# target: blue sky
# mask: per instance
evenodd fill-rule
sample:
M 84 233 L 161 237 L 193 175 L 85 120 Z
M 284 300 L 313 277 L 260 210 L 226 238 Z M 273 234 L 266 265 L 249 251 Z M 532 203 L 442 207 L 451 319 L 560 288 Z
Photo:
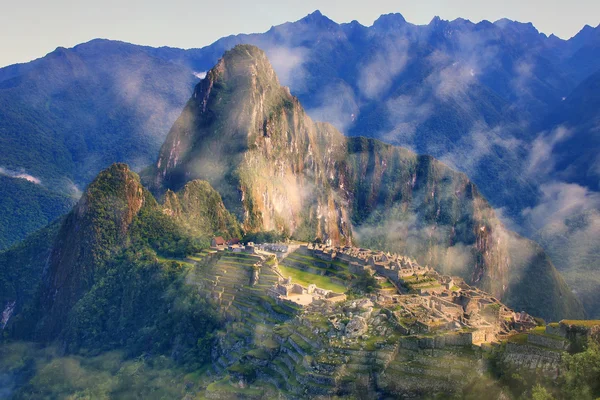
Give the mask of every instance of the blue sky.
M 264 32 L 274 25 L 299 19 L 317 9 L 338 23 L 356 20 L 368 26 L 382 13 L 401 12 L 409 22 L 426 25 L 436 14 L 445 19 L 466 18 L 476 22 L 485 19 L 493 21 L 504 17 L 525 22 L 532 22 L 542 32 L 569 39 L 586 24 L 597 26 L 600 22 L 600 0 L 456 0 L 452 1 L 432 0 L 369 0 L 365 1 L 311 0 L 288 2 L 281 0 L 258 1 L 234 0 L 203 1 L 166 0 L 32 0 L 25 2 L 0 0 L 0 67 L 40 57 L 60 46 L 68 47 L 99 37 L 155 46 L 165 45 L 184 48 L 202 47 L 223 36 L 239 33 Z

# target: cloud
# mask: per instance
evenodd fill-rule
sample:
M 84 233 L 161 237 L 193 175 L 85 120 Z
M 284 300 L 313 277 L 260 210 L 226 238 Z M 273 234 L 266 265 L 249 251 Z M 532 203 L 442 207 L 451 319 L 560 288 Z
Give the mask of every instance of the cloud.
M 463 94 L 468 90 L 469 86 L 476 82 L 474 66 L 461 62 L 455 62 L 450 65 L 429 75 L 426 81 L 432 88 L 435 95 L 442 100 L 446 100 L 452 97 L 458 97 Z
M 73 181 L 68 178 L 64 177 L 64 186 L 69 196 L 75 199 L 79 199 L 82 196 L 83 192 Z
M 402 95 L 386 101 L 386 108 L 389 115 L 388 121 L 394 128 L 381 137 L 387 141 L 394 143 L 399 143 L 406 145 L 411 142 L 418 126 L 427 120 L 433 114 L 434 106 L 431 102 L 415 100 L 414 96 Z
M 18 171 L 13 170 L 2 167 L 0 167 L 0 175 L 7 176 L 12 178 L 23 179 L 36 184 L 41 184 L 41 180 L 38 178 L 31 175 L 27 173 L 22 169 Z
M 276 45 L 272 45 L 264 48 L 271 64 L 276 72 L 281 84 L 293 88 L 297 91 L 302 91 L 304 87 L 304 83 L 306 79 L 306 72 L 303 67 L 308 57 L 310 50 L 304 47 L 291 47 Z
M 320 106 L 312 109 L 308 109 L 307 112 L 314 121 L 326 121 L 332 124 L 343 133 L 355 121 L 359 113 L 359 106 L 352 88 L 344 82 L 337 82 L 329 85 L 317 94 L 317 102 Z
M 484 158 L 493 153 L 499 148 L 507 152 L 516 152 L 520 147 L 524 145 L 522 141 L 507 133 L 513 131 L 515 127 L 504 125 L 497 125 L 493 127 L 488 126 L 485 122 L 480 120 L 474 123 L 472 128 L 468 134 L 464 135 L 456 142 L 452 151 L 439 157 L 440 160 L 455 169 L 461 170 L 471 176 L 475 174 L 476 170 L 480 165 Z
M 472 273 L 476 261 L 474 249 L 472 244 L 456 243 L 452 245 L 448 245 L 448 239 L 452 234 L 452 226 L 425 224 L 417 214 L 410 212 L 398 215 L 393 210 L 384 220 L 366 223 L 357 227 L 353 227 L 353 236 L 361 246 L 377 249 L 385 249 L 416 258 L 421 264 L 430 266 L 445 274 L 461 276 L 468 279 Z
M 203 71 L 201 72 L 193 72 L 193 75 L 199 79 L 201 79 L 201 80 L 205 78 L 207 74 L 207 71 Z
M 514 69 L 515 77 L 512 79 L 511 84 L 516 94 L 520 97 L 526 94 L 529 94 L 529 84 L 533 76 L 533 70 L 534 66 L 531 62 L 525 59 L 521 59 L 515 64 Z
M 563 126 L 559 126 L 550 132 L 541 132 L 532 143 L 527 165 L 526 174 L 539 180 L 545 180 L 547 176 L 554 168 L 555 160 L 552 154 L 555 146 L 562 141 L 569 137 L 572 133 L 572 131 Z
M 379 96 L 389 88 L 393 81 L 404 69 L 409 59 L 409 42 L 405 38 L 393 41 L 389 41 L 384 44 L 382 49 L 369 58 L 369 61 L 360 69 L 359 76 L 358 87 L 362 95 L 369 99 L 373 99 Z
M 551 182 L 540 185 L 542 196 L 537 206 L 525 208 L 522 212 L 524 216 L 530 220 L 534 227 L 539 229 L 549 224 L 563 221 L 573 215 L 578 214 L 591 209 L 600 209 L 600 193 L 592 191 L 585 187 L 573 183 L 557 182 Z

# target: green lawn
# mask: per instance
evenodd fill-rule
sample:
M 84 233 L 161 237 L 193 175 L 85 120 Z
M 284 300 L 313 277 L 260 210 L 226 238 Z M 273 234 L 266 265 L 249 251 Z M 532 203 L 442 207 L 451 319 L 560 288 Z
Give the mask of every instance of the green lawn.
M 182 260 L 184 259 L 170 258 L 166 258 L 159 255 L 155 256 L 157 257 L 158 261 L 163 262 L 168 262 L 173 261 L 184 265 L 189 267 L 193 267 L 194 266 L 192 263 Z
M 520 344 L 527 344 L 527 333 L 519 333 L 514 335 L 513 335 L 508 338 L 508 342 Z
M 344 293 L 347 289 L 342 285 L 332 282 L 329 277 L 318 275 L 280 264 L 279 268 L 282 274 L 287 277 L 291 277 L 293 283 L 297 283 L 305 287 L 312 283 L 318 286 L 318 287 L 340 293 Z
M 571 325 L 585 327 L 592 327 L 598 325 L 600 325 L 600 320 L 563 320 L 560 322 L 567 325 Z

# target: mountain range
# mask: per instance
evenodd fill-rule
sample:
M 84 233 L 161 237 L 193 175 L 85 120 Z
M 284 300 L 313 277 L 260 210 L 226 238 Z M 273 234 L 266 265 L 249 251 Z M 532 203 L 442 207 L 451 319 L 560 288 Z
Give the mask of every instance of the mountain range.
M 152 336 L 166 333 L 152 323 L 154 311 L 133 318 L 133 312 L 170 285 L 182 285 L 186 270 L 164 259 L 182 258 L 206 248 L 212 234 L 238 239 L 245 232 L 274 232 L 300 240 L 326 242 L 338 245 L 357 244 L 405 254 L 448 274 L 460 276 L 513 306 L 548 319 L 583 318 L 583 309 L 541 248 L 504 227 L 472 181 L 432 158 L 368 138 L 347 138 L 329 124 L 312 122 L 298 101 L 279 81 L 264 52 L 250 45 L 240 45 L 227 52 L 198 85 L 169 134 L 154 165 L 145 169 L 141 179 L 124 164 L 114 164 L 96 177 L 69 214 L 0 255 L 2 304 L 6 304 L 4 323 L 12 337 L 47 342 L 60 339 L 73 348 L 101 342 L 106 350 L 118 345 L 128 331 L 152 324 Z M 157 270 L 155 277 L 138 280 L 139 288 L 129 289 L 130 283 L 117 277 L 152 273 Z M 111 302 L 123 304 L 117 307 L 108 306 Z
M 369 28 L 356 23 L 336 24 L 318 11 L 298 21 L 277 26 L 262 34 L 230 36 L 202 49 L 154 48 L 98 39 L 69 49 L 60 48 L 38 60 L 0 69 L 0 165 L 7 190 L 16 195 L 1 200 L 6 211 L 18 203 L 21 213 L 2 212 L 1 246 L 7 247 L 66 212 L 97 173 L 114 161 L 128 162 L 136 171 L 153 162 L 172 125 L 185 122 L 179 115 L 201 77 L 215 64 L 224 51 L 244 42 L 263 47 L 282 83 L 288 86 L 313 118 L 328 121 L 349 136 L 364 136 L 407 147 L 419 154 L 429 154 L 467 175 L 511 227 L 532 238 L 545 227 L 533 221 L 538 205 L 554 192 L 548 175 L 590 191 L 592 201 L 597 187 L 597 171 L 589 166 L 596 154 L 597 128 L 589 114 L 595 112 L 593 83 L 600 66 L 600 29 L 587 26 L 569 41 L 541 34 L 531 25 L 508 20 L 474 23 L 461 19 L 446 21 L 436 18 L 424 26 L 411 25 L 399 14 L 383 15 Z M 261 224 L 243 215 L 250 207 L 234 203 L 235 185 L 250 177 L 227 176 L 222 185 L 213 181 L 228 208 L 249 227 Z M 345 221 L 357 225 L 385 220 L 369 210 L 328 218 L 329 224 Z M 149 188 L 159 195 L 165 188 L 184 184 L 174 170 L 166 186 L 159 182 Z M 552 135 L 559 135 L 543 159 L 549 162 L 540 164 L 536 151 Z M 341 209 L 338 200 L 321 196 L 317 204 L 332 210 Z M 359 139 L 348 142 L 349 153 L 354 145 L 361 152 L 372 143 Z M 372 198 L 351 200 L 352 209 L 375 203 Z M 563 256 L 559 269 L 569 271 L 571 260 Z M 238 137 L 233 136 L 226 151 L 235 153 Z M 565 126 L 569 134 L 552 133 L 557 126 Z M 270 209 L 273 218 L 265 226 L 281 226 Z M 263 204 L 282 202 L 276 196 Z M 371 196 L 385 196 L 374 188 Z M 374 158 L 382 151 L 374 145 Z M 318 227 L 323 234 L 332 228 Z M 596 304 L 586 304 L 589 313 Z M 32 176 L 30 181 L 15 176 Z M 326 182 L 324 174 L 316 182 Z
M 331 124 L 313 121 L 287 87 L 282 86 L 265 52 L 252 45 L 237 45 L 226 53 L 196 86 L 161 146 L 157 159 L 139 175 L 122 163 L 114 163 L 94 177 L 70 212 L 0 254 L 0 302 L 3 306 L 0 343 L 0 379 L 3 397 L 64 396 L 168 397 L 204 395 L 216 398 L 311 398 L 324 395 L 357 396 L 411 396 L 448 395 L 469 398 L 518 396 L 551 388 L 567 396 L 596 391 L 596 370 L 580 367 L 595 356 L 599 321 L 582 321 L 584 309 L 539 245 L 505 228 L 470 178 L 430 156 L 365 137 L 346 137 Z M 391 281 L 356 272 L 349 264 L 308 255 L 333 246 L 338 250 L 375 248 L 379 258 L 396 252 L 427 276 L 404 276 L 402 293 Z M 339 286 L 346 294 L 327 292 L 309 307 L 272 295 L 277 288 L 299 286 L 285 283 L 282 271 L 299 264 L 304 277 Z M 239 239 L 261 234 L 312 242 L 309 246 L 291 245 L 280 266 L 275 255 L 257 251 L 254 245 L 207 249 L 211 238 Z M 497 300 L 552 321 L 572 318 L 548 325 L 524 312 L 515 312 Z M 448 322 L 438 316 L 458 311 L 461 315 Z M 443 289 L 433 277 L 443 279 L 448 288 Z

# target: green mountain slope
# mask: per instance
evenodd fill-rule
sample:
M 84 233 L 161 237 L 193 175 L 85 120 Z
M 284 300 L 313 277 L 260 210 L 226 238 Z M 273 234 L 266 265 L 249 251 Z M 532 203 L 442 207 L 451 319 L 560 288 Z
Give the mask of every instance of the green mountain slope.
M 24 179 L 8 177 L 0 175 L 0 187 L 2 187 L 2 194 L 0 198 L 0 249 L 8 248 L 12 244 L 24 239 L 31 233 L 47 225 L 68 211 L 74 204 L 76 200 L 64 194 L 53 192 L 42 185 L 31 182 Z
M 172 355 L 175 359 L 202 365 L 209 355 L 210 340 L 206 339 L 220 322 L 213 310 L 195 290 L 185 283 L 191 264 L 183 259 L 207 247 L 214 227 L 220 228 L 220 233 L 239 234 L 239 225 L 225 209 L 217 193 L 204 183 L 195 181 L 180 193 L 172 193 L 182 211 L 174 218 L 170 206 L 160 205 L 139 182 L 139 177 L 123 164 L 114 164 L 93 181 L 73 210 L 59 221 L 32 236 L 22 243 L 0 254 L 0 279 L 2 310 L 12 308 L 2 332 L 10 339 L 23 339 L 51 342 L 58 340 L 68 351 L 100 352 L 117 348 L 126 348 L 129 353 L 138 355 L 146 351 Z M 194 223 L 200 216 L 210 216 L 211 224 Z
M 79 195 L 79 188 L 85 187 L 103 168 L 115 162 L 127 162 L 135 169 L 139 169 L 153 159 L 168 129 L 176 118 L 197 79 L 190 70 L 151 56 L 136 46 L 116 42 L 106 47 L 101 41 L 69 49 L 59 48 L 14 76 L 10 76 L 0 82 L 0 168 L 24 171 L 41 180 L 40 194 L 15 197 L 23 214 L 20 218 L 7 216 L 2 212 L 0 218 L 16 220 L 22 229 L 9 228 L 6 232 L 0 232 L 0 248 L 4 248 L 16 241 L 24 238 L 22 231 L 29 233 L 42 227 L 48 222 L 65 213 L 73 205 L 67 200 L 72 194 Z M 8 182 L 7 193 L 23 192 L 22 184 Z M 68 197 L 63 203 L 46 210 L 50 203 L 61 197 Z M 35 218 L 40 209 L 44 210 L 41 216 Z

